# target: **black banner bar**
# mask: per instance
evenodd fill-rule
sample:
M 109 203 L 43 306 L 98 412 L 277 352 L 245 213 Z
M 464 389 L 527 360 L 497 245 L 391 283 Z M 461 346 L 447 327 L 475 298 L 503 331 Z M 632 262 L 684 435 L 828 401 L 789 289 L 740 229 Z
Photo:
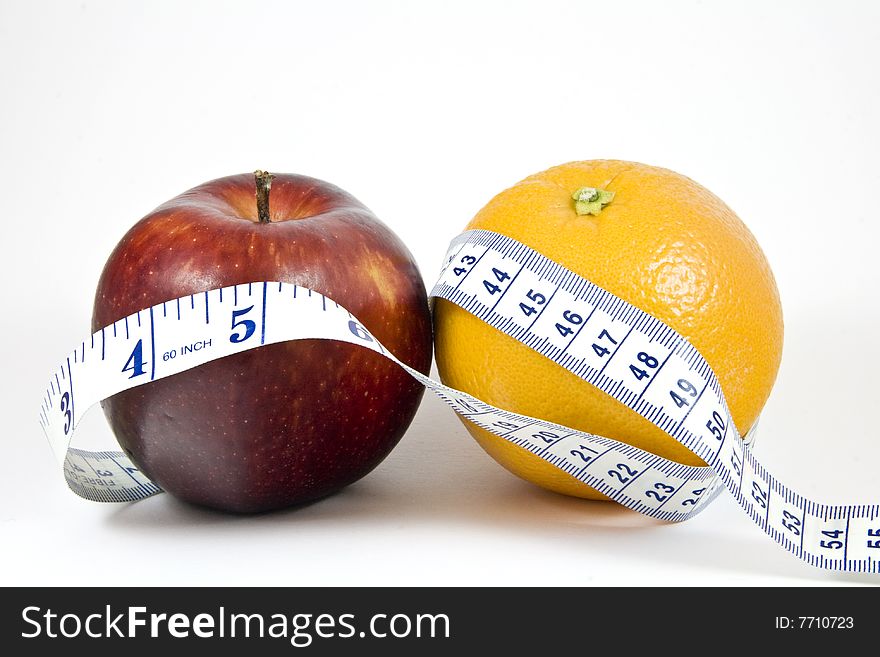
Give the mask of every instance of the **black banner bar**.
M 242 650 L 253 650 L 255 655 L 307 654 L 311 655 L 370 654 L 379 651 L 384 655 L 448 655 L 461 648 L 503 650 L 518 655 L 572 649 L 626 655 L 635 650 L 652 649 L 671 654 L 690 645 L 705 654 L 724 651 L 725 646 L 745 650 L 810 647 L 813 651 L 825 646 L 836 651 L 852 646 L 874 644 L 878 622 L 878 592 L 873 588 L 671 588 L 268 588 L 3 588 L 0 621 L 2 647 L 19 656 L 34 648 L 60 656 L 65 649 L 98 655 L 192 654 L 192 649 L 209 649 L 214 654 L 241 654 Z

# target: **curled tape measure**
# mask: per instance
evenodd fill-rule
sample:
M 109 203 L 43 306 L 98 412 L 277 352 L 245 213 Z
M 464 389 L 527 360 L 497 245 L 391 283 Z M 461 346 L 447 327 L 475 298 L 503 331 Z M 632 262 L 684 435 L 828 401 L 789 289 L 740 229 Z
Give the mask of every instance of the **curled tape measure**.
M 697 350 L 672 328 L 517 241 L 492 232 L 479 230 L 463 233 L 451 243 L 432 295 L 449 300 L 606 392 L 668 433 L 710 465 L 702 467 L 685 466 L 614 440 L 503 410 L 428 378 L 393 357 L 352 314 L 331 299 L 309 289 L 278 282 L 258 282 L 210 290 L 146 308 L 95 333 L 72 352 L 52 376 L 40 409 L 40 423 L 73 491 L 86 499 L 110 502 L 132 501 L 162 492 L 119 451 L 86 451 L 72 447 L 71 439 L 83 413 L 100 400 L 127 389 L 195 367 L 206 362 L 266 344 L 309 338 L 339 340 L 371 349 L 392 360 L 435 393 L 464 418 L 528 450 L 627 507 L 663 521 L 683 521 L 700 512 L 724 487 L 762 530 L 788 551 L 816 567 L 857 572 L 880 572 L 880 505 L 828 505 L 808 500 L 777 480 L 758 462 L 737 431 L 715 375 Z M 534 318 L 513 312 L 519 296 L 539 285 L 548 290 L 545 303 Z M 589 347 L 596 336 L 613 325 L 621 328 L 611 351 L 601 357 Z M 639 354 L 650 354 L 652 375 L 638 380 L 625 374 Z M 509 274 L 494 293 L 481 283 L 494 268 Z M 564 335 L 553 327 L 560 317 L 581 319 Z M 230 332 L 230 316 L 254 328 L 244 335 Z M 202 348 L 168 357 L 179 344 L 197 344 Z M 141 365 L 132 376 L 132 359 Z

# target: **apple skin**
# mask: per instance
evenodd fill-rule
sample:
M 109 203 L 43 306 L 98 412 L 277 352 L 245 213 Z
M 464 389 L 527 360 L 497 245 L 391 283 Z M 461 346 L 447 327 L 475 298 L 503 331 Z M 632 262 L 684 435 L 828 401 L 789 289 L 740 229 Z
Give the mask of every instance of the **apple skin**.
M 233 512 L 259 512 L 303 503 L 326 496 L 364 476 L 383 460 L 407 430 L 425 389 L 397 365 L 368 349 L 329 340 L 300 340 L 260 347 L 113 395 L 101 404 L 121 447 L 137 467 L 169 493 L 188 502 Z M 272 180 L 269 223 L 258 222 L 254 175 L 242 174 L 209 181 L 161 205 L 131 228 L 108 258 L 97 288 L 92 321 L 93 331 L 153 304 L 218 287 L 265 280 L 297 284 L 319 291 L 346 307 L 396 356 L 422 373 L 428 373 L 432 357 L 432 327 L 425 287 L 414 260 L 404 244 L 358 200 L 330 183 L 301 175 L 279 174 Z

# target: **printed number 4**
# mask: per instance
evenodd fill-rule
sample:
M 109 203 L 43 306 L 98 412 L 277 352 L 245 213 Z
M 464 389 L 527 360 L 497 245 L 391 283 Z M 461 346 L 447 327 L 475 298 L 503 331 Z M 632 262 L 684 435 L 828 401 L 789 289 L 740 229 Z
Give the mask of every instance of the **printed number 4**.
M 132 373 L 129 377 L 130 379 L 145 374 L 144 366 L 145 362 L 143 359 L 143 348 L 142 339 L 139 339 L 121 372 L 131 371 Z

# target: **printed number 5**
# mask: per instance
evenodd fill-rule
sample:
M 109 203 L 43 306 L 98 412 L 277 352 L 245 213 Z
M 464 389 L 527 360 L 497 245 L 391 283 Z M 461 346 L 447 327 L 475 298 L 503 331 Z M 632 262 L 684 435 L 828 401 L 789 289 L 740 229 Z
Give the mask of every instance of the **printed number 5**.
M 239 327 L 244 327 L 244 335 L 237 332 L 233 332 L 230 338 L 230 342 L 235 343 L 240 343 L 248 339 L 254 334 L 256 327 L 255 321 L 248 319 L 244 319 L 236 321 L 239 316 L 244 315 L 253 310 L 254 306 L 252 305 L 246 308 L 232 311 L 232 323 L 231 328 L 235 331 Z

